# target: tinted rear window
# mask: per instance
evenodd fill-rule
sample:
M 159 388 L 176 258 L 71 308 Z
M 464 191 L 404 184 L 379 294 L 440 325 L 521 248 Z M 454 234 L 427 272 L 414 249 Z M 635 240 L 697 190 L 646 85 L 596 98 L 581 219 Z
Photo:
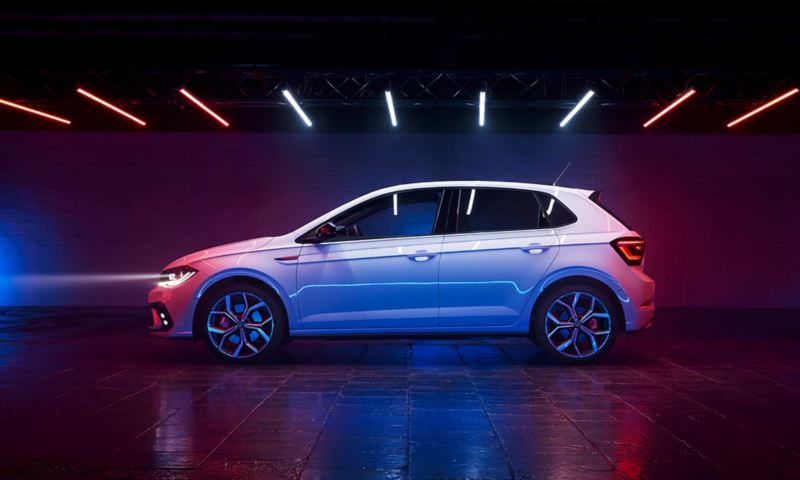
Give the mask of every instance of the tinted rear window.
M 478 188 L 476 189 L 461 189 L 460 200 L 458 204 L 457 229 L 458 233 L 502 231 L 525 230 L 544 228 L 550 227 L 533 192 L 524 190 Z

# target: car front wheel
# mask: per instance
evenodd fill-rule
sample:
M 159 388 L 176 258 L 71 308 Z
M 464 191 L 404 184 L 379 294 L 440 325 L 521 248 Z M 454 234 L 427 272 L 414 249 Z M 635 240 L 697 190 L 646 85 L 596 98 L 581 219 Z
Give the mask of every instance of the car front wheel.
M 572 364 L 587 364 L 603 356 L 611 347 L 615 339 L 620 321 L 613 299 L 608 293 L 590 284 L 575 284 L 562 286 L 545 293 L 535 310 L 532 327 L 536 342 L 544 349 L 547 354 L 563 363 Z
M 223 360 L 233 363 L 254 363 L 267 358 L 282 346 L 287 333 L 287 322 L 278 298 L 272 292 L 250 285 L 235 285 L 213 293 L 204 304 L 202 314 L 206 344 L 213 354 Z

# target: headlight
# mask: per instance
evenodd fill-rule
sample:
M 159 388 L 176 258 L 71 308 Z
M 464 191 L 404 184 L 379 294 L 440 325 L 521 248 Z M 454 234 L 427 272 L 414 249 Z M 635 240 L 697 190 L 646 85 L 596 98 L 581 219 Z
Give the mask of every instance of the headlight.
M 197 271 L 197 270 L 187 266 L 183 266 L 164 270 L 166 271 L 161 272 L 159 279 L 158 286 L 163 287 L 175 287 L 181 285 L 194 275 Z

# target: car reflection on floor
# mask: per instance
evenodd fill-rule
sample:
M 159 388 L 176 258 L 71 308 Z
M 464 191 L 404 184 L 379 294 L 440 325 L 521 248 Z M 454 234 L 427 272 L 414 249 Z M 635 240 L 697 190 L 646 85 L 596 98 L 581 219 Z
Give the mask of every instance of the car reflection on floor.
M 160 478 L 177 473 L 212 477 L 235 472 L 241 478 L 558 478 L 671 478 L 688 475 L 789 476 L 800 472 L 800 418 L 795 414 L 800 376 L 797 312 L 771 312 L 773 329 L 751 330 L 752 312 L 662 309 L 655 327 L 629 342 L 622 336 L 618 349 L 595 366 L 566 368 L 550 361 L 526 339 L 294 341 L 269 364 L 234 367 L 213 361 L 199 342 L 155 340 L 139 329 L 146 312 L 136 309 L 7 309 L 0 311 L 0 408 L 2 419 L 0 477 L 58 474 L 60 478 L 108 477 Z

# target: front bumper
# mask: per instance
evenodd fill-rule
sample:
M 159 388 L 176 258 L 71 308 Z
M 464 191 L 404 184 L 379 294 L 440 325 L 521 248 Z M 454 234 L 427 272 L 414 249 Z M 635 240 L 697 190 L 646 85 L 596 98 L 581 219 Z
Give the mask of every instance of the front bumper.
M 158 332 L 163 333 L 169 332 L 174 326 L 171 315 L 165 305 L 159 302 L 149 304 L 151 315 L 152 323 L 149 329 L 150 332 L 154 333 Z
M 179 286 L 170 288 L 157 286 L 148 293 L 148 303 L 150 307 L 152 323 L 149 330 L 154 335 L 166 337 L 192 337 L 192 331 L 193 317 L 196 305 L 195 293 L 202 281 L 197 274 Z M 163 323 L 166 319 L 167 324 Z

